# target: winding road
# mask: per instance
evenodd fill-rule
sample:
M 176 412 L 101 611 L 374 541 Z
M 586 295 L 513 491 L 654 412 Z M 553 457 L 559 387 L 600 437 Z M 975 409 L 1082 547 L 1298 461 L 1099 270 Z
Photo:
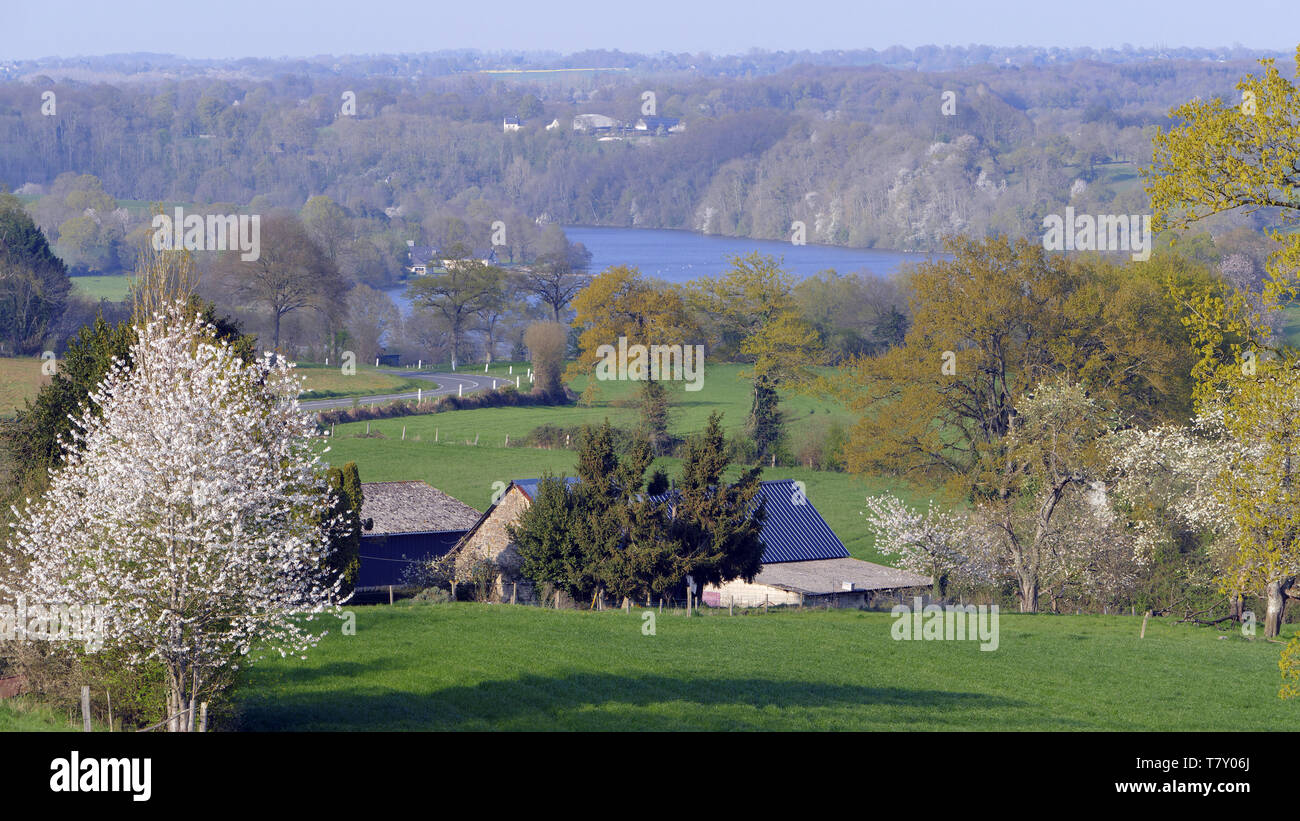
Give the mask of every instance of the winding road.
M 425 398 L 454 394 L 463 389 L 465 395 L 476 391 L 489 390 L 506 382 L 504 377 L 478 376 L 467 376 L 461 373 L 421 372 L 398 369 L 380 371 L 384 373 L 409 379 L 428 381 L 435 384 L 421 392 Z M 359 404 L 375 404 L 401 400 L 413 400 L 417 398 L 417 391 L 377 394 L 361 396 L 337 397 L 325 399 L 301 401 L 300 406 L 303 410 L 316 411 L 352 407 L 354 401 Z

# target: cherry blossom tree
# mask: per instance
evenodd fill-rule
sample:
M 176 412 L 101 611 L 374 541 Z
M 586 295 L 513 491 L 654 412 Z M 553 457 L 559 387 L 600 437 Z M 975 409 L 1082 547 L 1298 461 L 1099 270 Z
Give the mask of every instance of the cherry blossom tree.
M 866 525 L 874 535 L 877 551 L 892 555 L 900 568 L 932 577 L 937 595 L 945 596 L 950 579 L 976 583 L 989 583 L 994 577 L 993 566 L 986 560 L 991 551 L 977 547 L 980 532 L 973 528 L 967 514 L 943 511 L 932 501 L 924 513 L 912 509 L 891 493 L 866 498 Z
M 1138 530 L 1142 556 L 1147 556 L 1174 524 L 1210 536 L 1210 554 L 1220 587 L 1231 600 L 1231 617 L 1241 619 L 1241 595 L 1251 590 L 1266 600 L 1265 635 L 1271 639 L 1279 634 L 1287 599 L 1292 597 L 1300 567 L 1300 532 L 1295 513 L 1300 500 L 1300 372 L 1269 362 L 1260 364 L 1261 378 L 1241 379 L 1234 389 L 1202 403 L 1202 409 L 1191 427 L 1165 426 L 1151 430 L 1122 432 L 1109 445 L 1117 493 L 1126 501 Z
M 328 579 L 328 546 L 320 523 L 329 498 L 314 444 L 315 426 L 298 408 L 299 381 L 287 362 L 270 354 L 248 365 L 199 318 L 185 313 L 179 303 L 140 328 L 128 364 L 119 361 L 93 394 L 75 429 L 64 464 L 52 473 L 48 494 L 19 514 L 11 544 L 17 548 L 6 591 L 36 600 L 105 608 L 105 645 L 119 649 L 129 665 L 161 664 L 166 674 L 168 729 L 193 730 L 195 705 L 218 689 L 233 669 L 267 651 L 300 656 L 323 636 L 308 623 L 338 607 L 338 581 Z

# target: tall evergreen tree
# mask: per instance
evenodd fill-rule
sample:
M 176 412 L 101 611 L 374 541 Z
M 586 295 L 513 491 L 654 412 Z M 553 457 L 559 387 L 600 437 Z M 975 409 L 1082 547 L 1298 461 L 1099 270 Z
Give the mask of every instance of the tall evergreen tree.
M 690 442 L 675 496 L 670 535 L 677 553 L 678 572 L 683 579 L 689 573 L 697 585 L 719 584 L 739 577 L 751 582 L 761 568 L 763 548 L 759 535 L 767 513 L 760 495 L 760 468 L 750 468 L 734 483 L 724 482 L 724 475 L 729 465 L 720 413 L 711 413 L 705 432 Z
M 330 508 L 322 515 L 322 525 L 326 530 L 329 547 L 329 564 L 326 584 L 332 584 L 335 578 L 341 579 L 340 593 L 344 595 L 350 594 L 354 588 L 359 574 L 360 564 L 360 548 L 363 525 L 361 514 L 363 501 L 363 494 L 357 463 L 348 461 L 342 468 L 331 468 L 327 474 L 330 497 Z
M 43 233 L 24 209 L 20 201 L 11 194 L 0 194 L 0 352 L 21 355 L 39 352 L 48 334 L 65 310 L 71 285 L 65 265 L 52 251 Z

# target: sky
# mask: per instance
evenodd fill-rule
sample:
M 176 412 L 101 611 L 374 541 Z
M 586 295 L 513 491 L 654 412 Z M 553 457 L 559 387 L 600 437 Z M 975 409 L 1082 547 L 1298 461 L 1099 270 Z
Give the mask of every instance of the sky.
M 196 58 L 280 57 L 425 52 L 445 49 L 577 51 L 600 48 L 637 52 L 742 53 L 749 50 L 818 50 L 934 45 L 1160 47 L 1233 45 L 1292 52 L 1300 40 L 1300 0 L 1252 0 L 1243 4 L 1214 0 L 834 0 L 644 0 L 638 4 L 613 0 L 391 0 L 150 0 L 84 0 L 78 2 L 7 0 L 0 7 L 0 60 L 138 52 L 167 53 Z

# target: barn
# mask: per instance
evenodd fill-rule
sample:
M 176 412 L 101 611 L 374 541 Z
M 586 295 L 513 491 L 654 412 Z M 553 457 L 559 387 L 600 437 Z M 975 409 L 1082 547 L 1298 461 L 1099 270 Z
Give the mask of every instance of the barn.
M 801 485 L 792 479 L 761 481 L 761 494 L 766 503 L 767 516 L 759 536 L 764 546 L 762 570 L 751 584 L 739 579 L 718 586 L 708 585 L 701 592 L 701 600 L 706 605 L 714 607 L 784 605 L 851 607 L 869 606 L 877 598 L 897 598 L 897 593 L 932 585 L 929 577 L 854 558 L 817 510 Z
M 761 481 L 759 490 L 766 503 L 767 516 L 760 537 L 764 545 L 763 568 L 752 583 L 736 580 L 701 590 L 701 602 L 716 607 L 782 605 L 862 607 L 881 597 L 896 598 L 900 592 L 931 586 L 929 577 L 853 558 L 798 485 L 792 480 Z M 472 525 L 457 549 L 457 576 L 467 578 L 473 565 L 486 559 L 498 568 L 497 595 L 503 598 L 513 596 L 522 603 L 536 600 L 532 585 L 520 575 L 521 558 L 505 527 L 516 521 L 537 494 L 538 479 L 514 480 L 492 506 Z
M 403 584 L 407 569 L 422 561 L 444 555 L 454 547 L 480 518 L 479 512 L 426 483 L 417 481 L 362 483 L 362 518 L 364 525 L 360 549 L 360 568 L 357 586 L 358 591 L 365 592 Z

